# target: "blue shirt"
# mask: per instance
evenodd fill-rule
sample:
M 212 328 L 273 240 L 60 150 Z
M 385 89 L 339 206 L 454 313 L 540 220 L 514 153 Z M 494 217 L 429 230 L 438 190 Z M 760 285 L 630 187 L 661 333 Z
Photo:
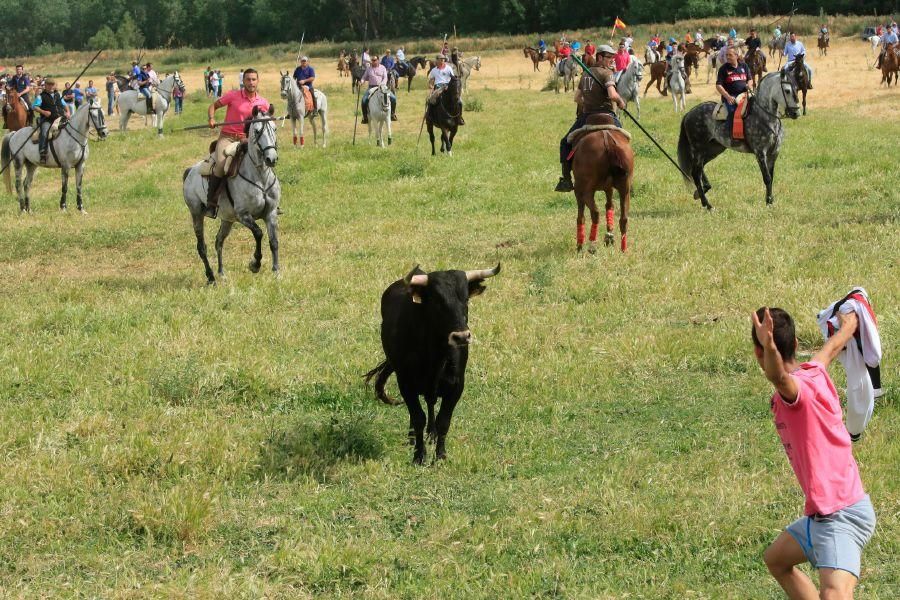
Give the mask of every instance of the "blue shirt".
M 8 80 L 7 85 L 9 87 L 14 87 L 19 94 L 29 89 L 31 83 L 29 78 L 27 74 L 23 74 L 21 77 L 17 75 Z
M 96 97 L 98 93 L 98 91 L 96 87 L 90 86 L 85 89 L 85 95 L 91 97 Z
M 137 77 L 141 72 L 141 70 L 139 66 L 136 65 L 132 67 L 131 71 L 133 76 Z
M 882 36 L 882 43 L 886 45 L 887 44 L 893 44 L 898 43 L 898 35 L 891 31 L 886 33 Z
M 300 80 L 302 80 L 315 77 L 315 71 L 311 66 L 307 65 L 306 67 L 297 67 L 293 74 L 293 78 L 299 83 Z M 313 88 L 312 82 L 304 84 L 311 89 Z
M 83 100 L 83 93 L 80 88 L 73 88 L 71 91 L 73 92 L 74 96 L 76 102 L 79 103 Z
M 802 42 L 798 41 L 794 42 L 789 41 L 785 44 L 784 53 L 788 64 L 792 63 L 798 55 L 806 55 L 806 50 Z
M 381 60 L 381 64 L 388 70 L 390 70 L 394 67 L 395 63 L 394 59 L 392 57 L 388 56 L 384 56 Z

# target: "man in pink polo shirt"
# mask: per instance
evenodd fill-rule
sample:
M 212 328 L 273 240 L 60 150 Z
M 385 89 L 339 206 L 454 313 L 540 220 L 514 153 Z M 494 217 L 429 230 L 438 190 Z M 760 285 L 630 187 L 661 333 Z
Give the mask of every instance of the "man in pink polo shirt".
M 209 106 L 208 111 L 209 128 L 216 128 L 215 111 L 223 107 L 227 107 L 225 122 L 231 124 L 222 126 L 215 148 L 215 163 L 208 182 L 207 209 L 207 217 L 216 218 L 218 201 L 218 193 L 225 175 L 224 167 L 225 163 L 224 149 L 231 143 L 243 140 L 245 136 L 243 122 L 251 116 L 254 107 L 259 107 L 265 111 L 269 111 L 269 102 L 257 93 L 259 81 L 258 74 L 255 69 L 249 68 L 244 70 L 243 81 L 243 89 L 229 91 Z
M 840 329 L 809 362 L 797 363 L 795 357 L 797 343 L 793 320 L 787 312 L 777 308 L 761 308 L 752 315 L 753 327 L 752 336 L 756 358 L 775 390 L 771 400 L 771 407 L 777 432 L 806 499 L 803 516 L 788 526 L 764 553 L 764 560 L 770 572 L 791 599 L 818 599 L 820 595 L 813 582 L 795 566 L 807 561 L 818 570 L 822 598 L 837 599 L 851 598 L 859 577 L 862 551 L 874 532 L 875 514 L 868 495 L 864 491 L 851 447 L 850 436 L 843 422 L 839 397 L 826 369 L 852 338 L 857 326 L 856 313 L 840 314 Z

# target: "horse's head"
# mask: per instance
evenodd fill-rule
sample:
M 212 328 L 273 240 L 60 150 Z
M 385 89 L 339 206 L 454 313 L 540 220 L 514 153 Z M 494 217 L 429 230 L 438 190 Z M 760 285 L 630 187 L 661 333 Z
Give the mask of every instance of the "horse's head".
M 773 94 L 776 107 L 782 111 L 787 116 L 792 119 L 798 118 L 800 105 L 797 93 L 797 84 L 793 74 L 786 73 L 782 71 L 779 79 L 780 93 Z
M 480 57 L 476 56 L 475 58 L 474 56 L 474 64 L 473 66 L 476 71 L 480 71 L 481 63 Z
M 287 99 L 288 91 L 289 87 L 290 79 L 289 73 L 287 71 L 283 72 L 279 71 L 280 79 L 280 95 L 282 99 Z
M 630 67 L 633 71 L 635 80 L 639 82 L 642 80 L 644 72 L 644 66 L 636 57 L 632 57 Z
M 177 69 L 173 74 L 175 84 L 182 94 L 186 91 L 186 87 Z
M 97 132 L 99 139 L 104 140 L 108 135 L 108 128 L 105 122 L 104 112 L 99 99 L 95 98 L 90 102 L 89 111 L 89 115 L 91 123 Z
M 249 152 L 256 154 L 255 163 L 261 159 L 269 168 L 274 168 L 278 161 L 277 146 L 277 132 L 274 122 L 274 106 L 270 105 L 267 112 L 258 107 L 254 107 L 251 117 L 245 125 L 245 133 L 248 139 Z

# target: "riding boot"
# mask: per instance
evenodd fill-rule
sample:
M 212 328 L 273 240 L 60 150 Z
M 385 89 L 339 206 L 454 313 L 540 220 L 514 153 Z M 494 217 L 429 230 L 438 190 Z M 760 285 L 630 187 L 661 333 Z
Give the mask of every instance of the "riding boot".
M 391 120 L 394 121 L 398 121 L 398 117 L 396 112 L 396 108 L 397 104 L 396 99 L 392 98 L 391 99 Z
M 574 191 L 574 187 L 571 173 L 572 169 L 572 165 L 571 161 L 564 161 L 561 165 L 562 175 L 555 189 L 556 192 L 569 192 Z
M 40 164 L 45 165 L 47 164 L 48 159 L 47 150 L 45 150 L 40 152 Z
M 368 106 L 367 102 L 363 102 L 362 105 L 362 119 L 361 124 L 368 124 Z
M 152 98 L 153 97 L 147 97 L 146 100 L 147 113 L 148 115 L 153 113 Z
M 224 177 L 220 177 L 210 174 L 208 178 L 207 204 L 206 207 L 206 216 L 215 219 L 217 215 L 218 203 L 218 196 L 222 183 L 225 179 Z

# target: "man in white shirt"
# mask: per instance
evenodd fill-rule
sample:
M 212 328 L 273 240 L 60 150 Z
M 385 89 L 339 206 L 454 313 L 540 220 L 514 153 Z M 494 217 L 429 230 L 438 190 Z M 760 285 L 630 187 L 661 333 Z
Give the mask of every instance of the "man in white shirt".
M 783 69 L 786 72 L 790 70 L 797 56 L 804 55 L 804 65 L 807 71 L 809 84 L 807 89 L 814 89 L 811 82 L 813 74 L 812 68 L 807 61 L 806 49 L 803 43 L 797 39 L 795 32 L 791 31 L 789 34 L 789 39 L 785 45 L 784 50 L 784 54 L 787 62 Z

